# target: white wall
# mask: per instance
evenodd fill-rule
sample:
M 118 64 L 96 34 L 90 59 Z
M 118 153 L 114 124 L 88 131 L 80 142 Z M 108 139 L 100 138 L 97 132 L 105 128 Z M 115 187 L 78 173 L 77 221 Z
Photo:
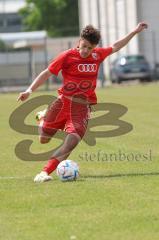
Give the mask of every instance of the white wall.
M 137 1 L 138 16 L 138 20 L 141 21 L 145 20 L 149 24 L 149 28 L 148 31 L 147 31 L 140 36 L 140 42 L 139 46 L 140 52 L 146 55 L 147 59 L 151 62 L 152 66 L 156 63 L 154 62 L 159 62 L 159 44 L 158 46 L 159 40 L 159 26 L 158 22 L 159 18 L 159 0 L 139 0 L 141 1 Z

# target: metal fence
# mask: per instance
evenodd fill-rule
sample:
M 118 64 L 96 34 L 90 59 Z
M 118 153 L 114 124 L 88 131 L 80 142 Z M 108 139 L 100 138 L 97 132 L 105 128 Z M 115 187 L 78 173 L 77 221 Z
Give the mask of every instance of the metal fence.
M 0 53 L 0 88 L 5 87 L 13 87 L 20 86 L 29 85 L 32 80 L 32 70 L 33 72 L 32 66 L 32 62 L 31 57 L 30 50 L 24 50 L 26 51 L 15 52 L 9 51 L 4 53 Z M 38 62 L 35 60 L 34 72 L 35 71 L 37 72 L 41 70 L 40 69 L 44 68 L 44 63 L 43 58 L 39 58 Z M 39 51 L 37 58 L 40 54 L 41 55 Z
M 4 90 L 9 91 L 13 89 L 15 90 L 19 87 L 25 87 L 29 85 L 32 81 L 46 66 L 50 61 L 53 58 L 60 52 L 67 49 L 72 47 L 76 47 L 78 43 L 78 36 L 73 38 L 63 38 L 47 39 L 47 53 L 42 49 L 35 49 L 34 51 L 30 49 L 18 51 L 13 50 L 13 52 L 6 50 L 6 52 L 0 53 L 0 91 Z M 145 55 L 151 66 L 154 77 L 159 79 L 159 49 L 158 45 L 159 39 L 159 32 L 156 33 L 152 32 L 145 32 L 139 36 L 139 46 L 140 52 L 138 53 Z M 109 74 L 109 65 L 111 62 L 111 57 L 108 62 L 107 68 L 105 72 Z M 58 78 L 53 77 L 53 81 L 56 83 L 60 83 L 60 77 Z M 47 84 L 47 89 L 51 88 L 52 78 Z
M 42 70 L 44 70 L 51 60 L 60 52 L 72 47 L 76 47 L 78 38 L 58 38 L 56 39 L 47 39 L 47 49 L 43 48 L 40 49 L 35 47 L 33 49 L 29 48 L 24 50 L 23 49 L 15 51 L 7 50 L 7 48 L 5 52 L 0 52 L 0 91 L 17 91 L 20 87 L 25 89 L 34 79 Z M 51 88 L 51 84 L 52 80 L 57 84 L 60 82 L 60 78 L 54 77 L 47 82 L 47 89 Z

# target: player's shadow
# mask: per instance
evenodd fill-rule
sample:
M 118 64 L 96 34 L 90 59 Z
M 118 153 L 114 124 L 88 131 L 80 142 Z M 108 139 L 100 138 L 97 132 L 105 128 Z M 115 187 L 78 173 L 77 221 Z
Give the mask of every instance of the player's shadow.
M 88 179 L 90 178 L 97 179 L 112 178 L 127 177 L 132 177 L 147 176 L 154 176 L 159 175 L 159 172 L 150 172 L 148 173 L 120 173 L 116 174 L 102 175 L 86 175 L 80 176 L 84 179 Z

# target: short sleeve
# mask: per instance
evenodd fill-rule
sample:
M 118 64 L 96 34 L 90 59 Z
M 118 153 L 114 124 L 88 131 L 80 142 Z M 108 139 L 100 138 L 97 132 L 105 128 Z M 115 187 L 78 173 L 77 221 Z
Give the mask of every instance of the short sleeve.
M 108 47 L 106 48 L 96 48 L 97 52 L 100 54 L 101 60 L 102 61 L 108 56 L 111 54 L 113 49 L 111 48 L 113 47 Z
M 48 68 L 51 73 L 57 76 L 59 72 L 62 68 L 68 51 L 64 51 L 55 58 L 53 60 L 49 65 Z

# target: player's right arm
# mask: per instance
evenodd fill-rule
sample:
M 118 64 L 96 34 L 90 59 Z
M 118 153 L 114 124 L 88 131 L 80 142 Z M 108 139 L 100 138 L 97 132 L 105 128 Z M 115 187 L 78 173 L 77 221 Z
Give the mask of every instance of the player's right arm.
M 20 101 L 25 101 L 33 91 L 34 91 L 48 79 L 52 74 L 49 70 L 50 69 L 46 69 L 40 73 L 35 79 L 26 91 L 20 93 L 18 97 L 17 101 L 22 100 Z
M 57 76 L 59 72 L 62 68 L 64 60 L 67 55 L 68 51 L 64 51 L 56 57 L 48 67 L 48 68 L 43 71 L 37 76 L 33 82 L 25 92 L 22 92 L 20 93 L 18 98 L 17 101 L 22 100 L 20 101 L 25 101 L 33 91 L 34 91 L 41 85 L 53 74 Z

